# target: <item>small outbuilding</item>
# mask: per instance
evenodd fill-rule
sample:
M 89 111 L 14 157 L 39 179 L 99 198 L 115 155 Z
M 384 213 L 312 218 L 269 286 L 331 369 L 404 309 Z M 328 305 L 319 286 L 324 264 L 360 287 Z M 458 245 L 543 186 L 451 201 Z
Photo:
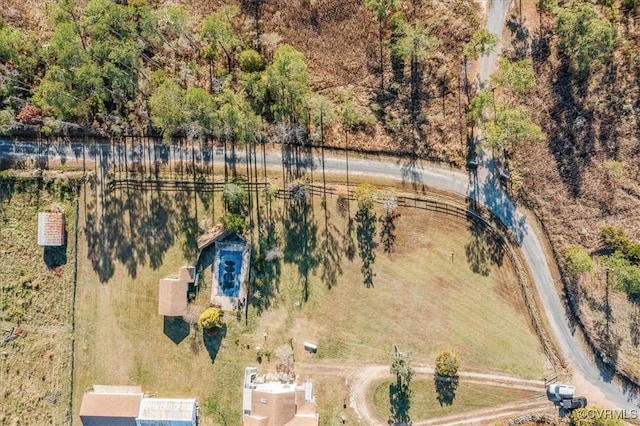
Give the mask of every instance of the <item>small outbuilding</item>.
M 83 426 L 136 426 L 136 419 L 138 416 L 143 398 L 143 394 L 139 386 L 106 386 L 94 385 L 94 392 L 84 393 L 82 401 L 79 416 Z
M 174 399 L 152 398 L 144 398 L 141 403 L 138 417 L 136 419 L 136 426 L 195 426 L 197 423 L 197 404 L 195 399 Z
M 215 242 L 227 236 L 228 234 L 225 230 L 223 224 L 216 224 L 205 233 L 200 236 L 197 240 L 197 246 L 199 250 L 203 250 Z
M 63 246 L 65 243 L 65 217 L 63 212 L 38 212 L 38 245 L 43 246 Z
M 195 279 L 195 268 L 192 266 L 184 266 L 179 269 L 178 278 L 165 278 L 160 280 L 159 285 L 159 304 L 158 311 L 160 315 L 172 317 L 182 316 L 186 313 L 188 301 L 188 293 L 189 285 L 194 283 Z

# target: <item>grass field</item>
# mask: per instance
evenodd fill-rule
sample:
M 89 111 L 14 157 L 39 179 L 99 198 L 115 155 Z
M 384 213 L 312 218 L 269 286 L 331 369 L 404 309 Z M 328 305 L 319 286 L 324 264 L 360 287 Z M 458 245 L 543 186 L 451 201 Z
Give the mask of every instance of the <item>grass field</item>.
M 457 414 L 534 397 L 535 393 L 530 391 L 504 388 L 461 382 L 455 393 L 455 398 L 451 405 L 439 405 L 433 381 L 429 380 L 415 380 L 412 384 L 412 399 L 409 414 L 413 422 L 453 414 Z M 391 381 L 383 381 L 376 385 L 372 397 L 376 415 L 381 420 L 389 418 L 390 411 L 389 388 Z
M 22 328 L 27 335 L 1 345 L 0 396 L 0 424 L 7 425 L 34 424 L 64 424 L 69 408 L 69 387 L 71 330 L 70 315 L 72 288 L 74 215 L 73 197 L 65 190 L 69 188 L 60 181 L 46 178 L 42 180 L 20 179 L 12 187 L 7 180 L 0 179 L 0 256 L 2 263 L 0 270 L 0 326 L 3 340 L 15 326 Z M 37 212 L 60 208 L 66 215 L 67 245 L 61 248 L 45 249 L 37 244 Z M 57 274 L 46 263 L 62 265 Z
M 119 189 L 102 200 L 90 186 L 81 203 L 81 238 L 77 304 L 74 415 L 78 413 L 82 393 L 95 384 L 139 384 L 145 392 L 167 397 L 195 397 L 201 402 L 202 424 L 240 424 L 241 407 L 241 384 L 244 367 L 256 364 L 256 345 L 271 348 L 292 342 L 297 362 L 388 362 L 393 343 L 411 351 L 416 362 L 430 362 L 441 347 L 451 347 L 461 357 L 462 369 L 506 373 L 526 377 L 542 377 L 544 360 L 539 345 L 528 323 L 514 271 L 505 256 L 501 265 L 488 263 L 486 275 L 474 273 L 466 253 L 481 250 L 466 221 L 408 209 L 398 209 L 393 253 L 387 256 L 379 246 L 373 264 L 373 287 L 367 288 L 363 283 L 355 228 L 350 239 L 345 231 L 347 226 L 333 199 L 329 199 L 327 232 L 320 198 L 315 198 L 312 209 L 295 212 L 276 199 L 270 216 L 263 210 L 262 223 L 273 218 L 274 229 L 253 237 L 253 242 L 279 250 L 279 267 L 273 267 L 250 303 L 247 321 L 228 314 L 222 340 L 209 339 L 190 328 L 185 329 L 157 315 L 158 279 L 176 274 L 180 266 L 193 263 L 196 254 L 194 242 L 199 233 L 198 224 L 213 212 L 211 200 L 198 197 L 196 215 L 193 193 L 128 192 Z M 331 425 L 343 410 L 344 378 L 317 378 L 316 383 L 322 424 Z M 211 271 L 204 273 L 202 291 L 191 307 L 197 313 L 209 304 Z M 319 342 L 319 352 L 313 356 L 302 349 L 303 340 Z M 380 225 L 377 221 L 373 240 L 379 242 Z M 273 357 L 260 368 L 274 369 Z M 351 261 L 346 254 L 351 246 L 357 247 Z M 221 216 L 221 204 L 218 199 L 214 219 Z

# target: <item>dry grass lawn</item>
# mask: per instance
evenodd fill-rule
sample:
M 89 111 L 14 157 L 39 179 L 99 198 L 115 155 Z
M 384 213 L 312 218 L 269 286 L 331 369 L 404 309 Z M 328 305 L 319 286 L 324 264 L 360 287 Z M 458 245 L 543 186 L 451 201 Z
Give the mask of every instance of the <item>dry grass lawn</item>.
M 358 254 L 350 261 L 345 255 L 345 220 L 336 209 L 336 199 L 329 199 L 329 230 L 333 243 L 325 243 L 324 216 L 319 198 L 315 198 L 313 213 L 307 216 L 307 229 L 301 229 L 288 218 L 281 201 L 273 203 L 283 260 L 277 291 L 268 299 L 271 307 L 261 313 L 252 305 L 246 322 L 227 314 L 225 335 L 220 344 L 203 340 L 202 332 L 187 329 L 176 344 L 163 330 L 176 326 L 157 315 L 158 279 L 176 274 L 179 266 L 193 263 L 195 256 L 192 245 L 198 234 L 197 223 L 212 212 L 210 200 L 198 198 L 198 221 L 193 206 L 193 194 L 117 191 L 96 205 L 95 191 L 89 185 L 81 204 L 81 239 L 78 290 L 74 412 L 77 416 L 82 393 L 95 384 L 140 384 L 145 392 L 166 397 L 196 397 L 202 404 L 203 424 L 239 424 L 241 409 L 241 384 L 244 367 L 256 364 L 255 346 L 262 345 L 274 351 L 277 346 L 291 342 L 298 362 L 388 362 L 393 343 L 412 352 L 415 362 L 431 362 L 438 349 L 449 346 L 460 355 L 463 369 L 505 373 L 525 377 L 542 377 L 544 360 L 536 338 L 529 325 L 512 266 L 505 257 L 502 265 L 490 264 L 487 276 L 473 273 L 464 252 L 473 240 L 464 220 L 400 208 L 393 254 L 387 255 L 378 246 L 374 264 L 374 287 L 365 288 Z M 317 393 L 324 424 L 330 424 L 343 410 L 344 378 L 317 378 Z M 205 271 L 202 291 L 191 306 L 196 312 L 207 307 L 212 273 Z M 321 348 L 315 356 L 304 352 L 301 344 L 306 340 L 316 341 Z M 294 256 L 303 240 L 286 236 L 307 235 L 307 256 Z M 308 273 L 308 300 L 304 302 L 301 271 Z M 331 289 L 322 280 L 331 270 L 337 274 Z M 329 248 L 338 255 L 324 266 L 322 260 Z M 274 356 L 260 368 L 275 369 Z M 215 218 L 220 217 L 220 204 L 217 200 Z M 289 232 L 284 233 L 281 214 Z M 374 239 L 379 241 L 379 222 Z
M 461 382 L 456 390 L 452 405 L 440 405 L 437 400 L 437 394 L 434 387 L 433 381 L 423 380 L 417 380 L 412 383 L 412 398 L 409 413 L 412 420 L 416 421 L 472 411 L 480 409 L 533 398 L 537 395 L 530 391 L 487 386 Z M 390 412 L 389 388 L 391 381 L 384 381 L 376 385 L 373 396 L 373 403 L 378 419 L 388 419 Z
M 69 406 L 70 340 L 71 335 L 70 312 L 72 293 L 73 241 L 74 225 L 74 204 L 70 195 L 60 196 L 58 183 L 47 179 L 38 189 L 36 180 L 24 181 L 26 186 L 19 191 L 10 191 L 4 181 L 0 180 L 0 257 L 2 264 L 0 271 L 0 337 L 4 340 L 13 328 L 21 327 L 27 335 L 1 345 L 0 380 L 0 424 L 7 425 L 36 424 L 64 424 Z M 37 213 L 53 207 L 60 208 L 65 212 L 68 241 L 66 247 L 45 250 L 37 244 Z M 59 275 L 50 269 L 45 262 L 62 264 Z

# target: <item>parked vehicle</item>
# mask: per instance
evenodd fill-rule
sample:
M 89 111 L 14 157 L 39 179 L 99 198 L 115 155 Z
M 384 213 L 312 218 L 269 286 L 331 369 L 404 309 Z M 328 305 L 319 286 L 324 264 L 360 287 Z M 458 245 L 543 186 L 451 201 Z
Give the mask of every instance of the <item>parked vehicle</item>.
M 561 406 L 566 410 L 571 410 L 586 407 L 587 403 L 587 399 L 584 397 L 577 397 L 579 398 L 563 399 L 561 402 Z
M 548 385 L 547 390 L 547 394 L 550 400 L 555 402 L 559 402 L 565 399 L 572 399 L 576 390 L 574 386 L 556 383 L 552 384 Z

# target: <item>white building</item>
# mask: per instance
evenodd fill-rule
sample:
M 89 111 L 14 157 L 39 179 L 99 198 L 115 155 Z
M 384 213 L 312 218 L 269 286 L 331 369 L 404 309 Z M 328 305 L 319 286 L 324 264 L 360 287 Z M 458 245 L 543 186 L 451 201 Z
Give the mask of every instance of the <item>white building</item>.
M 197 404 L 195 399 L 174 399 L 152 398 L 144 398 L 141 403 L 139 413 L 136 422 L 136 426 L 195 426 L 197 423 Z
M 197 426 L 197 401 L 193 399 L 148 398 L 144 396 L 139 386 L 114 386 L 94 385 L 92 392 L 85 393 L 83 397 L 79 415 L 83 426 Z
M 310 380 L 301 385 L 276 381 L 266 381 L 264 376 L 258 376 L 256 367 L 246 367 L 243 389 L 243 426 L 319 426 L 319 417 L 313 391 L 313 385 Z

